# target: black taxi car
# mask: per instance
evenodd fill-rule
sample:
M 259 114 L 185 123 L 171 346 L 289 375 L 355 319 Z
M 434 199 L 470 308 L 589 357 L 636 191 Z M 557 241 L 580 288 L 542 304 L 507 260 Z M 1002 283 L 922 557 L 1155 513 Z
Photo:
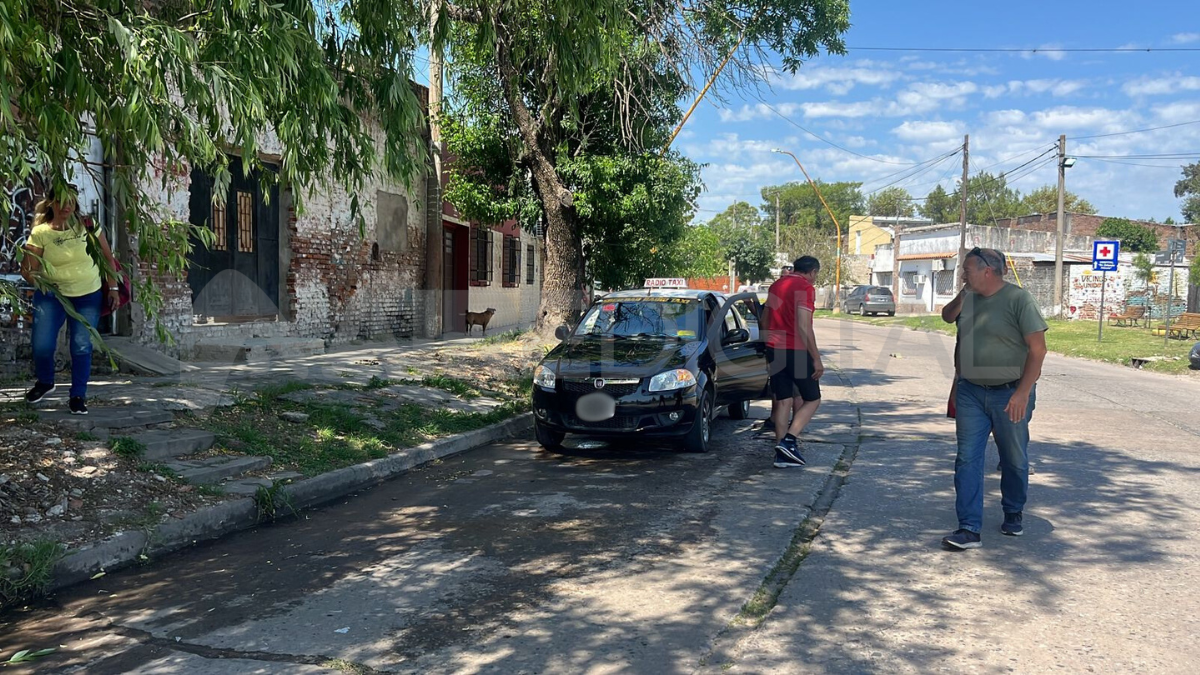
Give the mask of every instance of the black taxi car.
M 677 440 L 689 452 L 704 452 L 709 448 L 711 422 L 719 408 L 725 407 L 733 419 L 745 419 L 750 400 L 768 399 L 765 348 L 758 336 L 759 305 L 755 293 L 746 293 L 729 297 L 713 291 L 654 288 L 610 293 L 592 304 L 575 327 L 560 326 L 555 333 L 561 342 L 536 366 L 532 399 L 536 439 L 545 449 L 558 449 L 567 433 L 609 438 L 665 438 Z

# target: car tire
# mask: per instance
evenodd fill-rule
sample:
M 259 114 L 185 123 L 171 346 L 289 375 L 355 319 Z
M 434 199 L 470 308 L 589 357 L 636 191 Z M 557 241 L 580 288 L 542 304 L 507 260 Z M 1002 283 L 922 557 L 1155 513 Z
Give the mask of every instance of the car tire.
M 895 316 L 895 312 L 894 310 L 892 311 L 888 311 L 886 315 L 890 317 Z
M 865 305 L 861 304 L 860 303 L 858 310 L 858 314 L 865 317 L 867 314 L 865 310 Z
M 534 424 L 535 437 L 538 443 L 546 450 L 555 451 L 561 449 L 563 441 L 565 437 L 565 433 L 552 430 L 546 427 L 535 419 Z
M 711 424 L 713 409 L 712 396 L 706 390 L 702 395 L 697 408 L 697 416 L 691 429 L 684 440 L 683 449 L 690 453 L 704 453 L 708 451 L 711 432 Z
M 748 417 L 750 400 L 744 400 L 731 403 L 728 408 L 728 412 L 730 419 L 737 420 L 743 420 Z

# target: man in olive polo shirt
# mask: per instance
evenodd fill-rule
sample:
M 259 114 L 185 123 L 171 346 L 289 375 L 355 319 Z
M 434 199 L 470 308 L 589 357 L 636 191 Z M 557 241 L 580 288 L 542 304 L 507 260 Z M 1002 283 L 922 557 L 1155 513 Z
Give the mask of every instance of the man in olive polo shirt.
M 955 532 L 942 539 L 943 545 L 954 551 L 980 547 L 983 512 L 984 459 L 989 433 L 995 437 L 1001 460 L 1001 486 L 1004 521 L 999 530 L 1007 536 L 1023 535 L 1022 516 L 1027 497 L 1029 468 L 1028 459 L 1029 425 L 1036 399 L 1036 382 L 1040 375 L 1046 352 L 1045 332 L 1048 327 L 1030 293 L 1003 280 L 1005 256 L 997 250 L 975 248 L 968 253 L 963 264 L 964 288 L 947 309 L 958 310 L 959 344 L 956 354 L 956 425 L 958 450 L 955 467 L 956 508 L 959 525 Z

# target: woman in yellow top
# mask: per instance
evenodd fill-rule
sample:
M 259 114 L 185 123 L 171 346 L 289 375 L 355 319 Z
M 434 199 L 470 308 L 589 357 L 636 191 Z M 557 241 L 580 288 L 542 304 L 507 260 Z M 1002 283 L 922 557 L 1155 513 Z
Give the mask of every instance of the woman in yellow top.
M 24 396 L 29 403 L 37 402 L 54 389 L 54 364 L 58 335 L 64 323 L 68 323 L 72 369 L 69 407 L 72 414 L 87 415 L 86 393 L 91 367 L 93 348 L 88 325 L 68 316 L 59 297 L 67 299 L 76 312 L 93 328 L 98 324 L 104 302 L 114 309 L 120 300 L 117 280 L 101 279 L 101 271 L 87 251 L 87 233 L 83 224 L 76 215 L 74 197 L 63 203 L 44 198 L 35 208 L 34 226 L 26 242 L 21 272 L 26 281 L 38 287 L 33 300 L 32 347 L 37 382 Z M 96 234 L 104 255 L 111 259 L 111 252 L 102 232 Z M 50 287 L 48 292 L 40 289 Z

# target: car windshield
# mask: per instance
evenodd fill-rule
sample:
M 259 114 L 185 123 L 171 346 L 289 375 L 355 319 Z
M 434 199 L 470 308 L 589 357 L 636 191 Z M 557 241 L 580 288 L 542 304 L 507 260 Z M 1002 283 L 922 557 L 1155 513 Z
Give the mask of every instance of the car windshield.
M 702 318 L 701 303 L 693 298 L 651 297 L 606 299 L 591 307 L 575 331 L 577 336 L 601 336 L 625 338 L 672 338 L 687 341 L 697 340 L 702 331 Z

